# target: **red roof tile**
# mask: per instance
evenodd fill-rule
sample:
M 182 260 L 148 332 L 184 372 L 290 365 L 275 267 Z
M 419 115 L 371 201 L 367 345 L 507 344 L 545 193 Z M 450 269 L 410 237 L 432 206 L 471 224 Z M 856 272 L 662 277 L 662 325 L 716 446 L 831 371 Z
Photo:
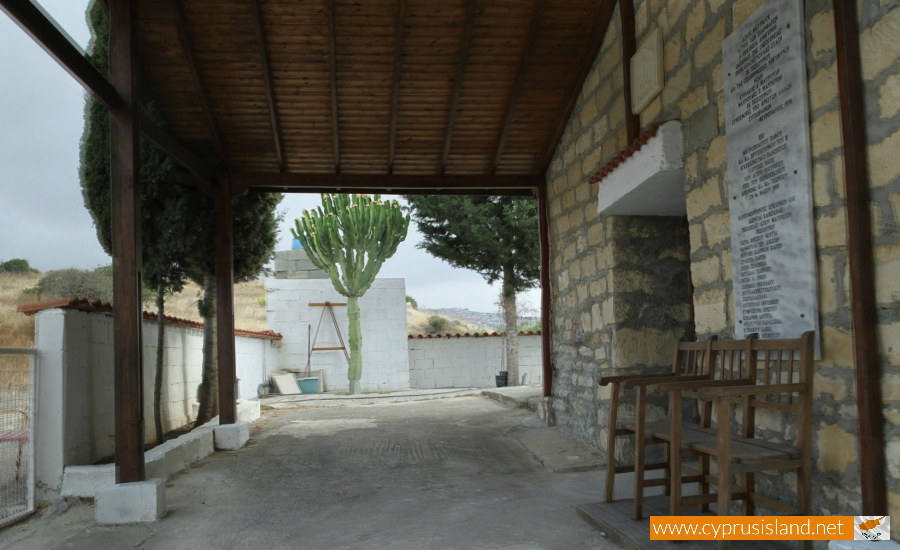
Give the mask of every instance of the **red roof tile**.
M 110 303 L 97 300 L 89 300 L 82 298 L 67 298 L 17 306 L 17 311 L 28 315 L 32 315 L 47 309 L 61 308 L 72 309 L 92 313 L 111 313 L 114 309 Z M 235 329 L 235 335 L 257 338 L 281 340 L 282 335 L 273 331 L 251 331 L 240 329 Z M 204 323 L 165 315 L 165 321 L 167 325 L 190 328 L 203 329 Z M 143 316 L 145 320 L 156 322 L 158 318 L 158 314 L 154 312 L 143 311 Z
M 656 136 L 660 127 L 664 124 L 671 121 L 665 121 L 652 124 L 649 128 L 634 140 L 632 144 L 625 149 L 619 152 L 602 168 L 589 178 L 589 183 L 592 184 L 598 183 L 602 180 L 620 165 L 624 161 L 638 151 L 654 137 Z
M 500 333 L 495 332 L 489 333 L 485 332 L 483 333 L 446 334 L 428 334 L 408 335 L 408 339 L 417 339 L 448 338 L 459 338 L 464 337 L 473 338 L 496 337 L 501 337 L 505 335 L 505 331 Z M 523 336 L 538 335 L 542 334 L 540 330 L 536 331 L 519 331 L 518 335 Z

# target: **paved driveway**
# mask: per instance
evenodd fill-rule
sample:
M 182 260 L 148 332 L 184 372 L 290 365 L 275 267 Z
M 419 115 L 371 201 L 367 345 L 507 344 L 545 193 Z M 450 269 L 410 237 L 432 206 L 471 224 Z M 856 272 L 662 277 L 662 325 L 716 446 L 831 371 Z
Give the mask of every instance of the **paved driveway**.
M 393 404 L 270 411 L 253 430 L 251 443 L 239 452 L 217 453 L 171 480 L 167 492 L 168 514 L 156 524 L 101 528 L 93 523 L 93 506 L 77 503 L 61 514 L 50 514 L 0 533 L 0 547 L 14 549 L 104 549 L 135 548 L 161 550 L 394 549 L 398 550 L 459 549 L 557 550 L 618 548 L 576 516 L 573 505 L 601 500 L 601 472 L 553 474 L 533 462 L 517 443 L 503 435 L 506 428 L 520 423 L 530 412 L 480 397 L 460 397 L 439 400 Z

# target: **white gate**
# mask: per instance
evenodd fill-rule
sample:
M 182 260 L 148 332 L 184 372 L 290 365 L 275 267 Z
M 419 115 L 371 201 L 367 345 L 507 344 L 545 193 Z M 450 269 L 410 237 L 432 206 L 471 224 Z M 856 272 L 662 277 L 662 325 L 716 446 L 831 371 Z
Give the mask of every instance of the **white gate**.
M 36 358 L 36 349 L 8 349 L 0 348 L 0 526 L 34 511 L 34 447 Z

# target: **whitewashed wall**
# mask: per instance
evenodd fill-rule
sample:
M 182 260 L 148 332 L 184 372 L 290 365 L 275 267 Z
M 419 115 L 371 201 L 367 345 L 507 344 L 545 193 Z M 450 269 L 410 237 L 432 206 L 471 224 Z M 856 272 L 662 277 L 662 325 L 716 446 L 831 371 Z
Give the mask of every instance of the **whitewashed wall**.
M 504 341 L 503 337 L 452 337 L 450 338 L 413 338 L 408 340 L 410 372 L 410 386 L 420 388 L 495 387 L 495 377 L 499 372 L 503 363 Z M 542 380 L 541 335 L 519 336 L 519 369 L 523 384 L 539 384 Z
M 39 398 L 36 434 L 41 455 L 37 463 L 37 478 L 49 491 L 58 490 L 63 466 L 92 464 L 114 454 L 114 418 L 113 319 L 109 313 L 89 313 L 68 309 L 47 309 L 36 314 L 36 345 L 39 363 L 38 374 Z M 202 372 L 202 331 L 198 329 L 166 325 L 164 371 L 161 405 L 164 432 L 181 427 L 196 419 L 194 410 Z M 236 340 L 237 368 L 242 398 L 257 398 L 257 387 L 278 364 L 278 343 L 274 340 L 239 336 Z M 156 322 L 144 321 L 142 334 L 144 349 L 143 370 L 145 442 L 155 442 L 155 428 L 153 420 L 153 395 L 156 357 L 157 327 Z
M 363 366 L 360 386 L 363 391 L 388 391 L 409 389 L 410 379 L 406 318 L 405 279 L 376 279 L 372 286 L 359 301 L 363 342 Z M 288 280 L 266 280 L 268 328 L 283 335 L 280 362 L 281 369 L 298 370 L 306 369 L 310 329 L 313 337 L 324 308 L 309 306 L 310 303 L 338 302 L 346 304 L 346 299 L 335 291 L 330 279 Z M 343 351 L 319 351 L 312 354 L 311 370 L 325 370 L 325 390 L 330 391 L 345 391 L 349 389 L 347 374 L 348 364 Z M 331 317 L 326 312 L 315 347 L 334 347 L 340 345 Z M 345 344 L 349 346 L 349 322 L 345 305 L 334 309 Z

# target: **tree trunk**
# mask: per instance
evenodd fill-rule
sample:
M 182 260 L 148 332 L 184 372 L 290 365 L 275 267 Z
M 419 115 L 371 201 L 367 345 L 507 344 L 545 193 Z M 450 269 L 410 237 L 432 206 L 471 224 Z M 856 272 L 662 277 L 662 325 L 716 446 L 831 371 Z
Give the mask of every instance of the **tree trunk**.
M 505 326 L 506 362 L 508 374 L 508 386 L 514 386 L 520 385 L 521 381 L 519 374 L 518 355 L 518 328 L 516 294 L 507 281 L 507 270 L 504 268 L 504 282 L 502 292 L 502 301 L 504 314 Z
M 206 276 L 204 280 L 203 314 L 204 322 L 203 358 L 202 379 L 199 398 L 199 409 L 195 427 L 205 424 L 218 414 L 218 379 L 216 333 L 216 322 L 215 283 L 214 277 Z
M 348 371 L 349 386 L 351 394 L 355 395 L 360 393 L 359 383 L 361 378 L 362 366 L 362 337 L 360 323 L 360 313 L 357 296 L 349 296 L 347 300 L 347 309 L 349 321 L 349 333 L 350 363 Z
M 161 409 L 161 398 L 163 378 L 164 362 L 164 350 L 165 352 L 164 339 L 165 326 L 164 319 L 164 305 L 165 301 L 164 294 L 165 287 L 161 282 L 157 289 L 157 301 L 158 325 L 156 365 L 154 388 L 154 421 L 156 437 L 156 444 L 159 445 L 163 443 L 163 433 Z

